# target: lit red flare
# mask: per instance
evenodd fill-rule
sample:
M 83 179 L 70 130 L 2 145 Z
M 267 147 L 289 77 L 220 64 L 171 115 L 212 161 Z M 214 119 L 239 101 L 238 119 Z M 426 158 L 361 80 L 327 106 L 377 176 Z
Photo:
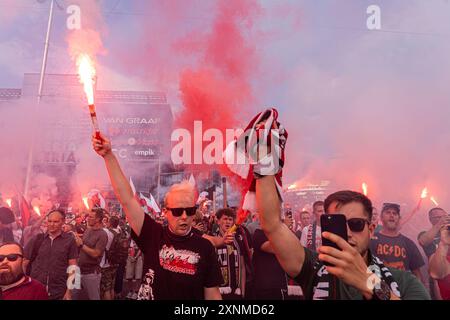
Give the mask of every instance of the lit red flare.
M 96 115 L 94 100 L 94 81 L 96 73 L 93 63 L 90 57 L 86 54 L 81 54 L 77 60 L 78 72 L 80 81 L 83 85 L 84 89 L 87 99 L 89 107 L 90 114 L 93 126 L 96 134 L 96 138 L 100 140 L 100 131 Z
M 239 210 L 238 215 L 236 222 L 229 230 L 230 233 L 235 232 L 237 229 L 239 225 L 240 225 L 246 220 L 249 213 L 249 211 L 247 210 L 241 210 L 243 209 Z
M 86 95 L 89 105 L 94 105 L 94 80 L 96 72 L 94 66 L 93 68 L 93 63 L 88 54 L 81 54 L 78 58 L 76 63 L 78 67 L 78 73 L 80 78 L 80 82 L 84 85 L 84 91 Z
M 33 209 L 37 215 L 38 214 L 40 217 L 41 215 L 41 214 L 40 210 L 38 206 L 33 206 Z
M 89 208 L 88 197 L 83 197 L 82 200 L 87 210 L 91 209 Z
M 439 206 L 438 202 L 437 202 L 433 196 L 431 196 L 430 200 L 437 206 Z
M 421 193 L 421 199 L 424 199 L 428 197 L 428 189 L 426 188 L 424 188 Z
M 12 207 L 12 199 L 8 199 L 10 198 L 6 199 L 5 201 L 10 208 Z
M 297 188 L 297 187 L 296 183 L 294 183 L 288 186 L 288 190 L 291 190 Z
M 368 194 L 368 187 L 366 183 L 364 181 L 362 184 L 362 190 L 364 195 L 367 196 Z

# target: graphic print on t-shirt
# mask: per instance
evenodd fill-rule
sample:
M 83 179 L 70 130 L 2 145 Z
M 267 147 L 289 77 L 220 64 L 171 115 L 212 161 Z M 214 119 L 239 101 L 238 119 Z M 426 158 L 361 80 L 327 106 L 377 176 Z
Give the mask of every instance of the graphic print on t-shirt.
M 176 249 L 172 246 L 163 245 L 159 252 L 159 258 L 161 267 L 164 269 L 172 272 L 185 274 L 190 275 L 195 275 L 197 270 L 198 264 L 200 257 L 199 253 L 196 253 L 189 250 Z
M 154 279 L 155 273 L 152 269 L 148 269 L 148 271 L 145 275 L 144 280 L 139 289 L 137 300 L 154 300 L 153 290 L 152 286 L 154 282 Z
M 370 246 L 371 252 L 376 256 L 381 259 L 386 266 L 389 267 L 405 271 L 412 271 L 424 266 L 424 261 L 417 247 L 412 240 L 400 234 L 400 235 L 393 237 L 386 236 L 378 232 L 371 241 Z
M 407 252 L 406 248 L 402 246 L 389 244 L 385 243 L 378 243 L 376 249 L 375 255 L 379 257 L 383 257 L 385 261 L 384 260 L 385 265 L 389 267 L 394 268 L 401 270 L 407 270 L 405 265 L 405 261 L 407 258 Z

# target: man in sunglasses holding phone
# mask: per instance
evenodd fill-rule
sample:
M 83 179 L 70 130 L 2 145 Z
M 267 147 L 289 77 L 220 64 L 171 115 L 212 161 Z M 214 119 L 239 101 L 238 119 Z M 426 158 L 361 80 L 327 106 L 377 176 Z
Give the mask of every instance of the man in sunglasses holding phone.
M 328 246 L 320 246 L 317 254 L 302 246 L 295 235 L 280 220 L 281 203 L 275 186 L 274 175 L 258 176 L 256 183 L 256 193 L 258 208 L 261 214 L 261 222 L 262 228 L 269 240 L 275 254 L 283 269 L 301 285 L 306 299 L 324 300 L 328 299 L 347 300 L 361 299 L 372 300 L 430 299 L 426 289 L 412 274 L 402 271 L 388 268 L 376 257 L 369 250 L 370 239 L 375 227 L 371 222 L 372 208 L 371 201 L 361 193 L 350 191 L 342 191 L 329 195 L 325 201 L 325 212 L 330 215 L 339 213 L 345 215 L 347 223 L 348 242 L 334 233 L 323 232 L 322 236 L 336 244 L 339 249 Z
M 123 206 L 128 221 L 132 230 L 132 237 L 144 255 L 144 268 L 142 284 L 138 293 L 138 300 L 184 300 L 221 299 L 219 285 L 223 282 L 216 253 L 212 243 L 192 230 L 193 220 L 197 210 L 196 205 L 195 188 L 187 182 L 173 185 L 167 193 L 164 200 L 164 213 L 167 218 L 168 226 L 162 226 L 146 215 L 133 194 L 131 187 L 111 149 L 110 141 L 102 135 L 100 140 L 93 136 L 92 141 L 94 150 L 103 157 L 115 194 Z
M 0 247 L 0 300 L 48 300 L 48 295 L 46 289 L 41 283 L 25 275 L 22 268 L 23 256 L 23 248 L 18 243 L 12 242 L 4 242 Z

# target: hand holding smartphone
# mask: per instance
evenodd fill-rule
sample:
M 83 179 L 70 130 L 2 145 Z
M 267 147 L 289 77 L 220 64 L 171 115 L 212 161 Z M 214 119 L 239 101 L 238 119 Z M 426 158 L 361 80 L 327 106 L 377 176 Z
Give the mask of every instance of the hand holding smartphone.
M 320 219 L 321 219 L 321 232 L 329 232 L 339 236 L 348 242 L 347 225 L 347 221 L 345 215 L 341 214 L 323 214 Z M 327 239 L 322 236 L 322 246 L 329 246 L 341 250 L 337 245 L 337 244 Z M 325 262 L 325 265 L 331 265 Z

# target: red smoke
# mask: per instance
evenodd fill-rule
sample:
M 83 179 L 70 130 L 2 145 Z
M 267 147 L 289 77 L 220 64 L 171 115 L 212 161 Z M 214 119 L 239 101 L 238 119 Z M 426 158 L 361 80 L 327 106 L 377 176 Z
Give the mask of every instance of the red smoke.
M 202 121 L 203 132 L 210 128 L 220 129 L 225 139 L 225 130 L 239 127 L 239 120 L 248 119 L 251 114 L 251 105 L 255 101 L 250 82 L 256 75 L 258 68 L 258 57 L 254 40 L 250 39 L 254 20 L 260 14 L 261 10 L 257 3 L 251 0 L 241 1 L 234 0 L 230 1 L 223 0 L 218 3 L 217 12 L 213 21 L 211 31 L 205 35 L 200 35 L 196 38 L 191 36 L 188 41 L 181 41 L 175 46 L 179 49 L 188 52 L 201 52 L 203 56 L 201 57 L 197 67 L 185 69 L 181 74 L 180 81 L 181 98 L 184 108 L 176 115 L 175 127 L 190 129 L 193 136 L 193 121 Z M 210 165 L 193 165 L 191 169 L 207 170 L 211 169 Z M 224 174 L 229 175 L 225 165 L 221 165 L 217 168 Z

